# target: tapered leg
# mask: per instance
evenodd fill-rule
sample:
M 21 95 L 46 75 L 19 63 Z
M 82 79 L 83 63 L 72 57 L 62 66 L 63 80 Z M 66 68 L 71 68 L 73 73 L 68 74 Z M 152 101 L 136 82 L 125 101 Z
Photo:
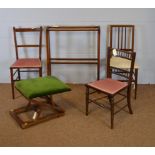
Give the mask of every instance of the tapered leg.
M 90 88 L 86 87 L 86 115 L 88 115 L 89 102 L 89 89 Z
M 131 106 L 131 88 L 128 88 L 127 93 L 127 102 L 130 114 L 134 114 L 133 113 Z
M 12 98 L 14 99 L 15 98 L 14 87 L 13 72 L 13 68 L 10 68 L 10 74 L 11 82 L 12 94 Z
M 109 96 L 109 100 L 111 107 L 111 129 L 115 128 L 114 127 L 114 98 L 111 96 Z
M 137 88 L 138 84 L 137 86 L 138 76 L 138 69 L 135 69 L 135 100 L 137 97 Z

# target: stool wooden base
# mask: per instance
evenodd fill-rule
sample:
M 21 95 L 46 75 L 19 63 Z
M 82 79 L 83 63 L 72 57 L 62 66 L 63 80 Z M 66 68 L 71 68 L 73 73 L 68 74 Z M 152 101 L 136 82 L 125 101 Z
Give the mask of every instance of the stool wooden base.
M 65 111 L 58 106 L 59 105 L 53 104 L 54 105 L 48 104 L 49 110 L 51 110 L 51 113 L 48 114 L 44 116 L 42 116 L 42 112 L 41 107 L 46 106 L 44 105 L 40 102 L 40 104 L 33 103 L 34 100 L 31 100 L 32 104 L 31 105 L 29 101 L 29 104 L 27 106 L 21 107 L 17 109 L 11 110 L 10 109 L 10 114 L 16 121 L 22 129 L 24 129 L 40 123 L 48 120 L 62 116 L 65 114 Z M 26 112 L 30 112 L 31 110 L 33 113 L 33 118 L 32 116 L 30 120 L 28 120 L 24 121 L 19 115 L 26 113 Z

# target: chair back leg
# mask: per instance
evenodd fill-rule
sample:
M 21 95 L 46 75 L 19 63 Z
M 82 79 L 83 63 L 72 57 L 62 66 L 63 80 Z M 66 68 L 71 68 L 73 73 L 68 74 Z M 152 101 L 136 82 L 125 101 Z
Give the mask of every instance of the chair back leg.
M 135 69 L 135 100 L 137 97 L 137 88 L 138 84 L 137 86 L 138 76 L 138 69 Z

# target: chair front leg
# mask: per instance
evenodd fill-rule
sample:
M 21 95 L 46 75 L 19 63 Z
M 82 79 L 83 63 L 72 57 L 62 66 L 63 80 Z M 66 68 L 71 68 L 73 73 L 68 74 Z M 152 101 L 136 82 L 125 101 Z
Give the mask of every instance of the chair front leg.
M 111 129 L 115 128 L 114 127 L 114 97 L 112 96 L 108 96 L 111 108 L 110 107 L 111 111 Z
M 127 103 L 129 110 L 130 114 L 134 114 L 133 113 L 131 106 L 131 87 L 129 86 L 127 90 Z
M 20 71 L 20 69 L 17 69 L 18 75 L 18 80 L 21 80 Z
M 12 93 L 12 97 L 14 100 L 15 97 L 14 86 L 14 82 L 13 75 L 14 77 L 13 72 L 13 68 L 10 68 L 10 73 L 11 83 Z
M 89 102 L 89 87 L 86 87 L 86 115 L 88 115 Z
M 42 68 L 43 67 L 39 68 L 39 77 L 42 77 Z

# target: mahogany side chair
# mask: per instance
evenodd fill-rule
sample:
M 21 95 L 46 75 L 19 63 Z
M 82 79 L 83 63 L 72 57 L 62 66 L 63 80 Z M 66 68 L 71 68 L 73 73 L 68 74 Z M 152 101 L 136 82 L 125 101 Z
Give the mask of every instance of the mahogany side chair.
M 133 25 L 110 25 L 110 37 L 109 42 L 110 48 L 114 48 L 123 50 L 128 51 L 134 51 L 134 42 L 135 26 Z M 139 67 L 137 63 L 135 62 L 134 68 L 134 72 L 132 81 L 134 84 L 134 85 L 135 90 L 134 95 L 135 100 L 137 96 L 138 77 L 138 71 Z M 119 61 L 121 59 L 116 59 L 118 58 L 114 59 L 112 59 L 114 60 L 110 63 L 114 66 L 121 68 L 130 68 L 130 66 L 127 61 L 125 64 L 125 62 L 121 63 L 123 62 Z
M 10 73 L 12 92 L 12 96 L 13 100 L 15 98 L 14 83 L 16 81 L 22 80 L 21 79 L 21 72 L 39 72 L 39 75 L 41 78 L 42 74 L 42 68 L 41 59 L 42 41 L 42 27 L 34 28 L 19 28 L 13 27 L 14 40 L 16 56 L 16 60 L 10 67 Z M 29 51 L 30 53 L 30 48 L 32 49 L 36 48 L 35 49 L 38 53 L 37 52 L 37 57 L 32 57 L 32 56 L 28 58 L 27 55 L 23 58 L 23 56 L 21 59 L 20 54 L 21 50 L 25 50 L 27 52 Z M 26 43 L 25 38 L 24 38 L 26 34 L 29 35 L 30 35 L 30 32 L 34 37 L 36 40 L 35 35 L 37 36 L 37 43 L 33 43 L 33 44 Z M 18 37 L 19 35 L 23 37 L 22 39 Z
M 110 48 L 108 48 L 107 56 L 108 58 L 107 57 L 108 74 L 107 78 L 102 80 L 99 80 L 86 84 L 86 115 L 88 115 L 88 111 L 89 105 L 91 102 L 105 108 L 106 106 L 111 112 L 111 129 L 115 128 L 114 127 L 114 115 L 122 110 L 127 106 L 131 115 L 133 112 L 131 106 L 131 88 L 133 72 L 135 57 L 136 53 L 132 51 L 117 50 L 117 51 Z M 111 60 L 115 58 L 115 57 L 129 62 L 130 64 L 130 68 L 126 70 L 126 69 L 119 68 L 111 65 Z M 124 81 L 116 80 L 116 76 L 120 76 L 120 78 L 123 78 L 127 81 Z M 123 105 L 121 104 L 124 104 L 123 100 L 127 98 L 127 104 Z M 122 106 L 118 108 L 118 103 L 121 102 L 119 106 Z M 115 108 L 117 105 L 117 111 Z M 105 103 L 109 102 L 108 103 L 108 104 Z

